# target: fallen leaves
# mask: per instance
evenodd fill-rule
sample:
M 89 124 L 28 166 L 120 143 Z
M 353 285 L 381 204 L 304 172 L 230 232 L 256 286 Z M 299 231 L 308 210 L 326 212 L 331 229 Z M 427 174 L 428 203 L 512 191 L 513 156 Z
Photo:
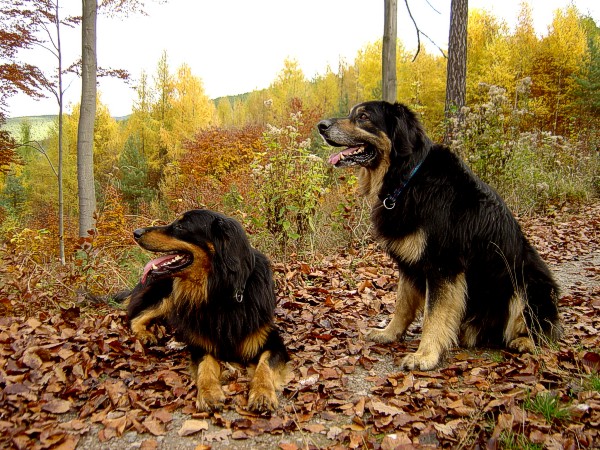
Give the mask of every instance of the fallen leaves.
M 523 218 L 524 229 L 553 267 L 569 268 L 560 307 L 567 332 L 556 348 L 546 348 L 538 355 L 516 355 L 501 350 L 479 349 L 475 351 L 456 349 L 436 372 L 399 372 L 397 364 L 404 354 L 417 350 L 420 334 L 419 323 L 412 326 L 403 342 L 385 345 L 364 341 L 367 328 L 385 326 L 394 307 L 397 277 L 394 265 L 375 245 L 324 258 L 312 265 L 305 262 L 275 266 L 279 304 L 275 313 L 292 357 L 291 378 L 280 397 L 280 409 L 270 416 L 258 416 L 246 410 L 249 376 L 233 368 L 223 383 L 227 398 L 223 413 L 198 413 L 195 409 L 195 387 L 189 375 L 186 350 L 174 344 L 164 326 L 156 326 L 159 344 L 145 348 L 130 334 L 123 311 L 69 308 L 58 311 L 40 311 L 36 317 L 0 317 L 0 447 L 74 448 L 83 436 L 93 435 L 100 443 L 122 438 L 129 430 L 143 436 L 140 448 L 154 449 L 167 433 L 201 441 L 198 448 L 227 446 L 265 434 L 277 436 L 281 450 L 311 447 L 392 449 L 400 446 L 479 447 L 500 448 L 502 436 L 513 433 L 550 448 L 567 447 L 575 442 L 584 449 L 599 445 L 600 394 L 587 386 L 585 378 L 598 371 L 600 363 L 600 318 L 598 257 L 590 258 L 590 248 L 600 248 L 600 204 L 578 212 L 546 218 Z M 569 412 L 570 419 L 548 423 L 544 417 L 525 409 L 526 399 L 550 391 Z

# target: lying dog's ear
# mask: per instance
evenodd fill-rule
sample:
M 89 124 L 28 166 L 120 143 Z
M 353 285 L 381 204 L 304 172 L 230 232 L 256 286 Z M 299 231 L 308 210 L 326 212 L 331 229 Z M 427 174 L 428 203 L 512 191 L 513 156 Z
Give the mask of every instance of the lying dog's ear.
M 243 276 L 247 270 L 245 270 L 245 260 L 248 256 L 248 250 L 249 246 L 244 231 L 240 229 L 239 225 L 234 219 L 219 217 L 214 220 L 211 226 L 211 231 L 216 240 L 214 240 L 216 257 L 221 259 L 229 271 Z

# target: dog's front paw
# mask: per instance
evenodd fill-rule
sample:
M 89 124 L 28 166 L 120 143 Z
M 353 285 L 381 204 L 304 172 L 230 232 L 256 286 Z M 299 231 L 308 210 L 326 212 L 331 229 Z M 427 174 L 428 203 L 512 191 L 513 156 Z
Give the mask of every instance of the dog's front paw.
M 510 349 L 518 351 L 520 353 L 528 353 L 535 354 L 535 345 L 532 339 L 528 337 L 520 337 L 513 340 L 506 346 Z
M 387 344 L 395 342 L 398 340 L 398 336 L 394 333 L 392 333 L 386 329 L 381 329 L 371 328 L 365 336 L 366 340 L 374 342 L 383 344 Z
M 258 413 L 272 412 L 276 410 L 278 406 L 278 401 L 275 388 L 259 387 L 250 390 L 248 401 L 248 407 L 249 409 Z
M 440 354 L 430 353 L 425 354 L 417 351 L 406 356 L 402 361 L 400 365 L 403 369 L 410 370 L 421 370 L 426 371 L 434 369 L 438 364 L 440 360 Z
M 221 410 L 225 401 L 225 396 L 220 386 L 210 386 L 212 387 L 203 388 L 199 389 L 196 401 L 196 407 L 198 411 L 216 411 Z
M 151 345 L 155 345 L 159 342 L 158 341 L 157 337 L 152 333 L 146 330 L 142 330 L 144 331 L 137 331 L 135 334 L 136 337 L 142 344 L 147 346 Z

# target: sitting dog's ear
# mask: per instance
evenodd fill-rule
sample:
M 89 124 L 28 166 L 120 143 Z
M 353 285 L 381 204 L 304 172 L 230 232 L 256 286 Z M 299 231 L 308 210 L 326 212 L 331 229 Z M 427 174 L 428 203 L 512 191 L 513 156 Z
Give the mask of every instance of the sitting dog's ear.
M 414 113 L 402 104 L 397 103 L 389 106 L 392 110 L 386 115 L 389 119 L 387 124 L 390 134 L 392 142 L 392 158 L 397 156 L 402 158 L 410 155 L 417 149 L 427 145 L 427 139 L 421 124 Z

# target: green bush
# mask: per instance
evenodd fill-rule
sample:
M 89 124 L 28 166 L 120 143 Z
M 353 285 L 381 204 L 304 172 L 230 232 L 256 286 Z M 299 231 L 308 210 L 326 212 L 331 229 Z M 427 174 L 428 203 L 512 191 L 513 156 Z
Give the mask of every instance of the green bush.
M 483 180 L 494 186 L 507 201 L 513 210 L 520 213 L 545 210 L 554 204 L 566 201 L 582 201 L 597 194 L 600 169 L 600 157 L 589 140 L 580 140 L 575 132 L 569 139 L 540 130 L 530 130 L 532 115 L 528 107 L 527 94 L 530 85 L 525 78 L 519 85 L 521 102 L 515 103 L 510 102 L 504 89 L 490 85 L 483 84 L 479 87 L 487 92 L 488 102 L 462 110 L 451 122 L 452 136 L 452 147 Z
M 252 216 L 254 223 L 260 229 L 266 229 L 275 239 L 281 251 L 285 254 L 296 249 L 315 234 L 315 218 L 318 212 L 321 197 L 324 191 L 325 169 L 322 159 L 310 152 L 310 139 L 302 139 L 298 130 L 302 124 L 302 113 L 290 114 L 290 123 L 280 129 L 269 125 L 263 136 L 264 151 L 258 154 L 252 165 L 252 173 L 254 188 L 252 193 L 254 210 Z

